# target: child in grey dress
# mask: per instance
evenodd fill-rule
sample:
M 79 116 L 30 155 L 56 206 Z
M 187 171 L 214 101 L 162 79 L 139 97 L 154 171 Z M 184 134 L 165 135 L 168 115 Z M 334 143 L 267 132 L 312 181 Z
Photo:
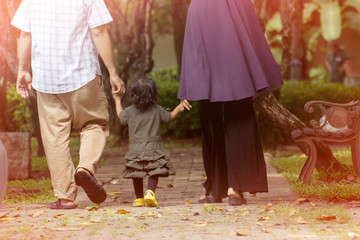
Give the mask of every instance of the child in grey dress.
M 125 155 L 126 161 L 126 171 L 123 178 L 132 178 L 136 198 L 132 206 L 140 207 L 143 206 L 154 207 L 158 206 L 154 193 L 156 189 L 159 177 L 165 177 L 176 174 L 169 160 L 169 153 L 164 147 L 161 140 L 161 134 L 160 127 L 161 123 L 166 123 L 173 120 L 180 113 L 184 111 L 184 107 L 181 103 L 171 112 L 156 104 L 158 95 L 156 82 L 151 79 L 145 77 L 133 82 L 129 87 L 129 97 L 132 105 L 124 109 L 122 108 L 121 101 L 122 94 L 117 94 L 113 95 L 116 105 L 116 110 L 122 124 L 128 125 L 129 135 L 129 152 Z M 149 175 L 147 191 L 143 195 L 143 178 Z

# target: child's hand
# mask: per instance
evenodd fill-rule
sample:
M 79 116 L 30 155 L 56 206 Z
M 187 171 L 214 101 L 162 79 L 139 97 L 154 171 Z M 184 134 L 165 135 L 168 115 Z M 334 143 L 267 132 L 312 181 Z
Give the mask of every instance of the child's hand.
M 179 113 L 183 112 L 185 109 L 184 105 L 181 103 L 176 107 L 178 109 Z
M 182 98 L 181 103 L 187 110 L 189 110 L 193 107 L 192 106 L 187 100 L 183 99 Z
M 121 99 L 123 95 L 124 94 L 120 91 L 118 92 L 112 94 L 112 95 L 115 101 L 117 100 L 121 100 Z

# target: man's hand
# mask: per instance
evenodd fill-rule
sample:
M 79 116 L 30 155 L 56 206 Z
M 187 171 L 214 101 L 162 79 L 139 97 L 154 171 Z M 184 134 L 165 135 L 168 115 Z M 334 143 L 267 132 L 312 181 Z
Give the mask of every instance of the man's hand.
M 22 71 L 24 72 L 19 72 L 17 78 L 17 92 L 24 98 L 28 98 L 29 96 L 29 91 L 33 88 L 31 87 L 32 79 L 32 78 L 29 72 L 28 72 Z
M 122 97 L 125 92 L 125 85 L 123 81 L 118 75 L 117 73 L 113 73 L 111 74 L 110 75 L 110 83 L 112 87 L 112 94 L 114 95 L 118 95 Z

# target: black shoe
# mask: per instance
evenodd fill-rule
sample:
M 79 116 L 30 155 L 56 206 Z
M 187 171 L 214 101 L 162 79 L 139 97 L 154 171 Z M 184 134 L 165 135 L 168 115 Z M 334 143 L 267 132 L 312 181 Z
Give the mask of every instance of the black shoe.
M 98 183 L 95 177 L 84 171 L 79 171 L 75 173 L 75 181 L 77 185 L 82 187 L 87 195 L 91 201 L 98 204 L 103 202 L 105 201 L 107 196 L 106 192 L 102 186 Z
M 222 203 L 222 198 L 215 198 L 212 196 L 205 196 L 205 197 L 198 200 L 198 203 L 202 204 L 207 203 Z
M 230 204 L 228 205 L 234 206 L 238 206 L 242 204 L 246 204 L 247 202 L 247 201 L 244 197 L 242 193 L 238 194 L 241 196 L 234 198 L 236 197 L 229 197 L 228 203 Z

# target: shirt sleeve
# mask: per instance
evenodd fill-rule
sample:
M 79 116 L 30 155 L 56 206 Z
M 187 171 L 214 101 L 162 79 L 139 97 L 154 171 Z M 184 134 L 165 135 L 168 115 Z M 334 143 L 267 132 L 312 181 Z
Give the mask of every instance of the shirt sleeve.
M 106 24 L 112 21 L 113 20 L 103 0 L 93 0 L 90 2 L 92 2 L 90 6 L 89 5 L 88 18 L 88 25 L 90 29 Z
M 15 14 L 12 20 L 11 25 L 12 25 L 17 28 L 24 32 L 31 32 L 31 1 L 29 0 L 23 0 L 20 5 Z
M 125 109 L 121 111 L 119 116 L 120 122 L 122 125 L 127 125 L 128 123 L 128 108 L 125 108 Z
M 171 113 L 162 107 L 160 106 L 158 106 L 158 111 L 160 115 L 161 122 L 164 123 L 168 123 L 170 119 L 170 115 Z

